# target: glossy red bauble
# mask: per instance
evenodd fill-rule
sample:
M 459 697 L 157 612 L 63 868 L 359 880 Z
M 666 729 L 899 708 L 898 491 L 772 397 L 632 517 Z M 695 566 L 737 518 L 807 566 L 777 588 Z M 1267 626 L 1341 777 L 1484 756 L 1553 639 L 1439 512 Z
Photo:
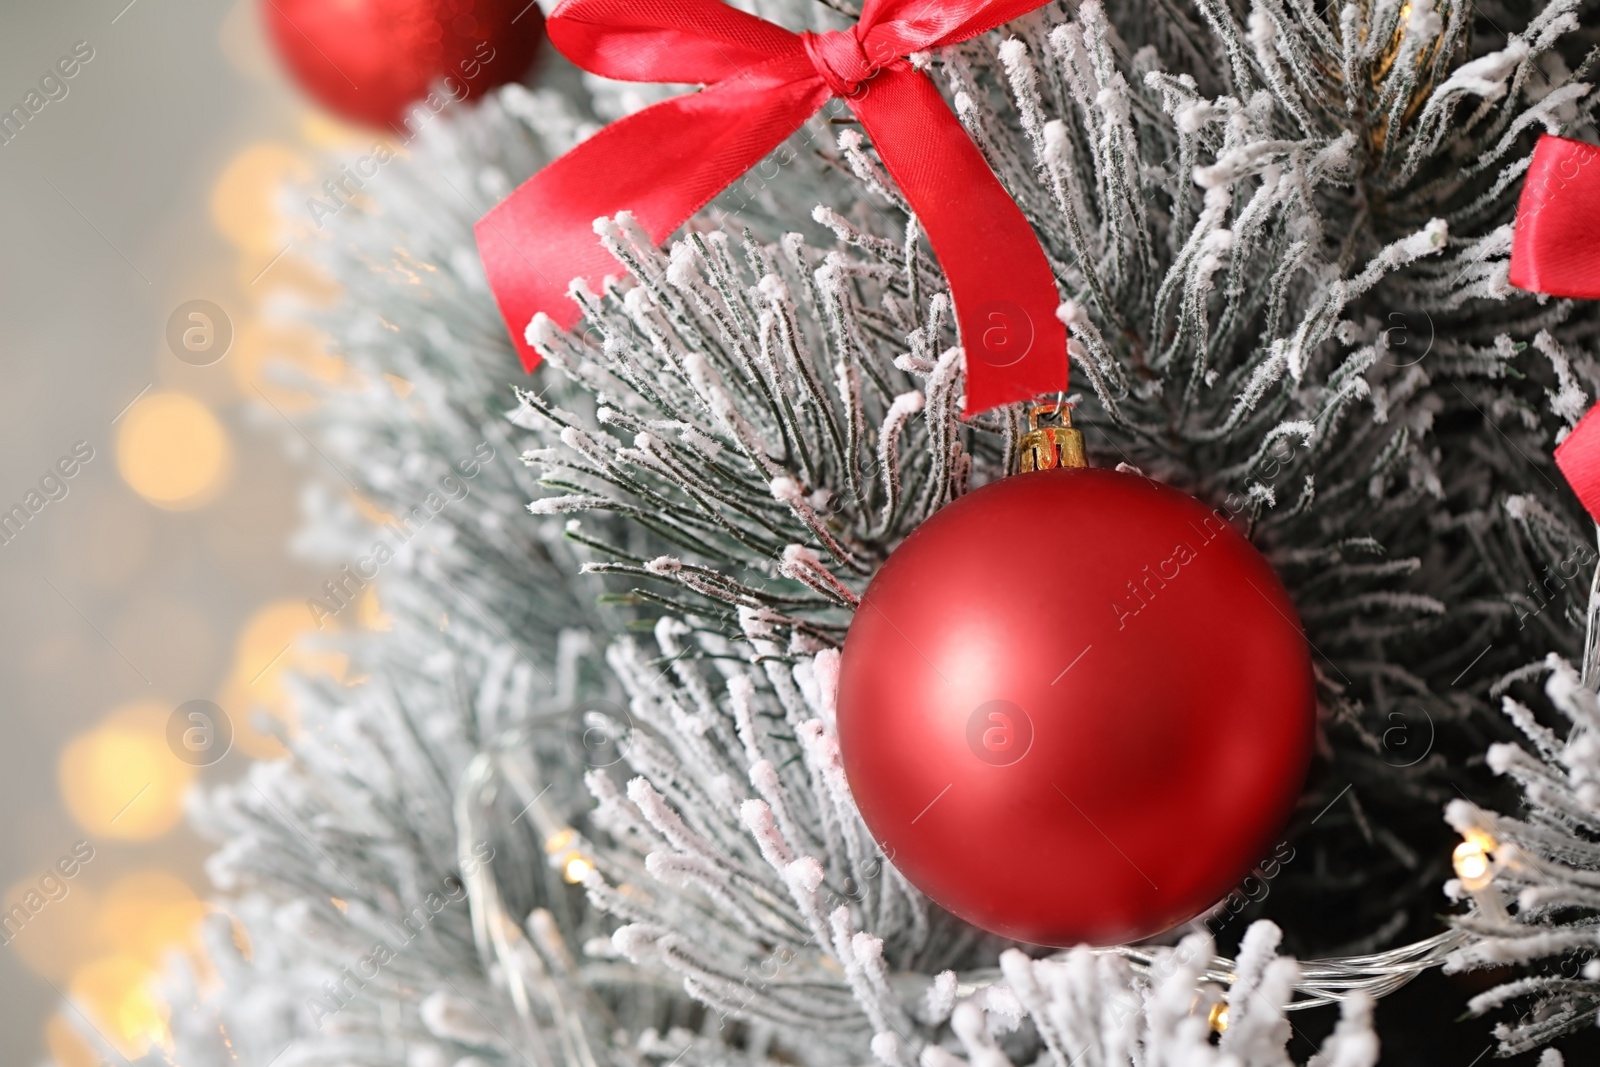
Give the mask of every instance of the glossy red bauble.
M 1265 558 L 1217 512 L 1179 491 L 1133 474 L 1094 469 L 1058 469 L 1009 477 L 959 499 L 930 518 L 896 550 L 871 583 L 853 619 L 843 654 L 836 711 L 845 770 L 863 817 L 895 867 L 940 906 L 991 932 L 1039 945 L 1112 944 L 1144 938 L 1190 920 L 1228 893 L 1271 849 L 1299 795 L 1314 741 L 1315 695 L 1308 647 L 1289 596 Z
M 537 3 L 526 0 L 264 0 L 262 10 L 272 42 L 299 85 L 320 103 L 347 119 L 385 128 L 398 126 L 408 106 L 438 87 L 441 98 L 460 100 L 476 97 L 491 88 L 520 79 L 527 70 L 542 38 L 543 18 Z

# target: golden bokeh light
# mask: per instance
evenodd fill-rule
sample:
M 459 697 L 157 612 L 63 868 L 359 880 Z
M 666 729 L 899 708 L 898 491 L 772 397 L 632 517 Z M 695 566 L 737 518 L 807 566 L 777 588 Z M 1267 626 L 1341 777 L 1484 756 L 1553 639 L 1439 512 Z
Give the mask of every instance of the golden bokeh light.
M 226 431 L 207 406 L 193 397 L 179 392 L 156 392 L 141 398 L 121 417 L 116 444 L 118 470 L 129 487 L 154 505 L 171 510 L 187 510 L 209 502 L 224 483 L 232 465 L 232 449 Z
M 297 240 L 309 239 L 315 232 L 315 220 L 303 207 L 306 197 L 317 192 L 316 183 L 323 179 L 310 155 L 283 143 L 263 142 L 244 147 L 221 171 L 213 187 L 210 203 L 212 220 L 218 232 L 239 252 L 237 278 L 240 288 L 251 294 L 287 289 L 323 305 L 339 292 L 338 286 L 307 257 L 293 250 Z M 324 122 L 311 130 L 313 146 L 340 143 L 344 137 L 336 123 Z
M 168 1029 L 169 1009 L 151 987 L 156 974 L 149 966 L 134 958 L 121 955 L 110 955 L 94 960 L 77 971 L 70 982 L 69 995 L 121 1055 L 130 1059 L 141 1057 L 155 1046 L 167 1046 L 171 1037 Z
M 166 744 L 166 724 L 172 708 L 148 700 L 114 710 L 98 726 L 73 738 L 61 753 L 58 766 L 61 794 L 68 810 L 83 828 L 96 837 L 146 841 L 165 834 L 181 819 L 186 792 L 196 776 L 196 768 L 176 758 Z
M 286 186 L 308 186 L 315 176 L 310 160 L 302 153 L 283 144 L 265 142 L 248 146 L 235 155 L 219 176 L 213 188 L 210 204 L 212 220 L 219 233 L 242 252 L 270 258 L 279 252 L 287 238 L 278 200 Z
M 308 637 L 320 628 L 304 600 L 280 600 L 269 603 L 256 611 L 241 629 L 236 645 L 233 676 L 259 692 L 266 693 L 281 689 L 283 673 L 291 668 L 298 672 L 323 674 L 338 680 L 343 679 L 348 662 L 346 654 L 313 647 Z M 338 619 L 323 619 L 322 630 L 337 631 Z
M 237 638 L 232 667 L 218 702 L 233 718 L 236 747 L 258 759 L 278 759 L 287 753 L 272 729 L 257 729 L 263 718 L 292 738 L 299 727 L 292 694 L 284 682 L 285 672 L 326 676 L 342 682 L 346 679 L 349 658 L 343 653 L 310 647 L 319 626 L 304 600 L 278 600 L 262 606 L 246 621 Z M 372 617 L 369 609 L 351 608 L 353 621 Z M 324 632 L 339 630 L 339 619 L 323 619 Z
M 140 960 L 152 967 L 158 967 L 166 954 L 177 948 L 198 949 L 198 924 L 208 909 L 187 884 L 169 873 L 159 870 L 147 870 L 125 875 L 107 889 L 102 899 L 98 920 L 101 936 L 118 954 Z

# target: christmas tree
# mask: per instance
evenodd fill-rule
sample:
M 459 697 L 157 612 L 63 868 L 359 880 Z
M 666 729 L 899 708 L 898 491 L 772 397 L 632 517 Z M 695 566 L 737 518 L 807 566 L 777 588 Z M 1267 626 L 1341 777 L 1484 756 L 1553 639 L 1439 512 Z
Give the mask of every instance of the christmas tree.
M 1491 1015 L 1500 1053 L 1529 1052 L 1595 1026 L 1600 1006 L 1600 790 L 1591 525 L 1548 456 L 1600 390 L 1593 305 L 1526 294 L 1506 280 L 1517 198 L 1539 132 L 1593 139 L 1591 38 L 1576 2 L 1161 2 L 1055 3 L 972 41 L 918 58 L 1036 232 L 1058 279 L 1080 393 L 1070 397 L 1092 466 L 1129 468 L 1229 510 L 1290 589 L 1315 656 L 1318 755 L 1281 847 L 1204 917 L 1142 945 L 1058 950 L 1013 944 L 958 921 L 916 891 L 866 830 L 842 771 L 834 723 L 840 648 L 863 589 L 897 545 L 946 504 L 1015 470 L 1023 404 L 965 417 L 966 360 L 941 266 L 870 141 L 838 100 L 659 249 L 626 212 L 594 226 L 623 267 L 603 287 L 574 289 L 582 324 L 515 323 L 546 362 L 531 378 L 520 371 L 474 248 L 473 225 L 527 176 L 656 92 L 556 70 L 536 92 L 513 85 L 420 133 L 410 165 L 328 222 L 321 260 L 343 295 L 317 317 L 353 373 L 323 395 L 313 436 L 323 460 L 299 548 L 334 565 L 372 559 L 388 629 L 339 638 L 364 685 L 303 679 L 291 754 L 198 802 L 195 819 L 220 844 L 210 869 L 227 909 L 207 931 L 215 975 L 172 975 L 174 1063 L 438 1067 L 767 1064 L 1285 1064 L 1366 1067 L 1380 1058 L 1373 1010 L 1420 974 L 1482 972 L 1477 986 L 1435 982 L 1442 1015 Z M 751 4 L 788 28 L 846 29 L 859 13 L 852 0 Z M 1173 847 L 1202 849 L 1213 826 L 1178 827 Z M 395 521 L 374 527 L 343 482 Z M 337 614 L 361 578 L 319 602 Z

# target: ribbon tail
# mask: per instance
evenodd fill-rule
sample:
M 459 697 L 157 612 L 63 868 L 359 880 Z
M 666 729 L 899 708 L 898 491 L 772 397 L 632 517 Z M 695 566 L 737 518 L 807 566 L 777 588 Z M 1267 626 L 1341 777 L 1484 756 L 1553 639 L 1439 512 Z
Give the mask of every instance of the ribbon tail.
M 1600 148 L 1577 141 L 1545 135 L 1536 145 L 1518 205 L 1509 272 L 1510 283 L 1518 288 L 1569 298 L 1600 299 L 1600 209 L 1600 165 Z
M 1600 405 L 1588 412 L 1555 450 L 1553 458 L 1582 504 L 1596 522 L 1600 524 Z
M 917 215 L 951 286 L 967 368 L 965 414 L 970 416 L 998 406 L 1066 389 L 1068 381 L 1067 332 L 1055 314 L 1060 302 L 1054 274 L 1031 226 L 927 76 L 907 68 L 885 70 L 868 84 L 866 94 L 849 101 L 886 166 Z
M 531 371 L 541 359 L 524 336 L 533 315 L 542 311 L 565 330 L 581 318 L 581 309 L 568 296 L 572 281 L 581 278 L 596 290 L 607 274 L 620 274 L 624 268 L 602 247 L 594 230 L 595 219 L 630 210 L 651 239 L 658 244 L 794 132 L 828 99 L 829 91 L 814 75 L 795 77 L 794 60 L 785 59 L 766 72 L 756 71 L 700 92 L 666 100 L 608 126 L 534 175 L 476 224 L 475 233 L 486 276 L 525 368 Z

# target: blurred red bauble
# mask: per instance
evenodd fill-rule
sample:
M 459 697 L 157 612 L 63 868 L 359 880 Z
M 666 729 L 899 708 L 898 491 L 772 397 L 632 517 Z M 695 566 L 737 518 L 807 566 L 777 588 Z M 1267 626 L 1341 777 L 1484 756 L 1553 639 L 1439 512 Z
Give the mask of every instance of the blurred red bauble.
M 520 79 L 529 67 L 543 35 L 543 15 L 534 0 L 265 0 L 262 8 L 271 40 L 298 84 L 317 101 L 344 118 L 387 129 L 400 122 L 408 106 L 439 87 L 441 99 L 467 100 L 499 85 Z
M 1017 475 L 977 490 L 933 515 L 897 549 L 875 577 L 854 616 L 843 653 L 836 714 L 845 770 L 862 815 L 894 866 L 930 898 L 970 923 L 1004 936 L 1039 945 L 1116 944 L 1153 935 L 1191 919 L 1225 896 L 1271 850 L 1299 795 L 1312 750 L 1316 701 L 1309 651 L 1291 600 L 1269 564 L 1222 516 L 1184 493 L 1139 476 L 1106 470 L 1058 469 Z

